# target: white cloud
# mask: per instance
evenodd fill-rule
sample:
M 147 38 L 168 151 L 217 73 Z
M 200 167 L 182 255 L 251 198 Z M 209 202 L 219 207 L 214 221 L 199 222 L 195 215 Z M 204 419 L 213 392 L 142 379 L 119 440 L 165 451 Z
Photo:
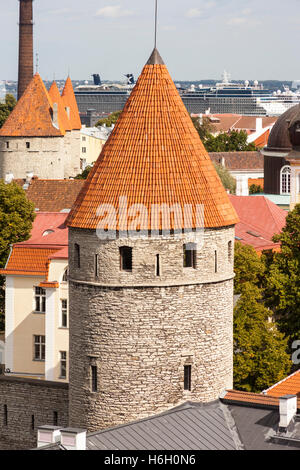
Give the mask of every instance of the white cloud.
M 192 8 L 188 10 L 185 15 L 186 17 L 191 18 L 201 17 L 202 15 L 202 11 L 200 9 L 196 8 Z
M 237 17 L 233 18 L 230 18 L 232 19 L 228 20 L 227 24 L 230 25 L 240 25 L 246 23 L 247 19 L 243 17 Z
M 115 5 L 117 6 L 107 6 L 100 9 L 96 12 L 96 16 L 100 16 L 108 18 L 115 18 L 127 16 L 131 16 L 134 12 L 130 10 L 122 10 L 121 6 L 119 5 Z

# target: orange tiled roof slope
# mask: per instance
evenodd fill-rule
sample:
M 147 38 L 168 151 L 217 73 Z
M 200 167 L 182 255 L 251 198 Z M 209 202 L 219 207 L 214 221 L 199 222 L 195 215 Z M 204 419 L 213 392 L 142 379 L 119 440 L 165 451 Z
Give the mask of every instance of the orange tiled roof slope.
M 278 397 L 267 396 L 260 394 L 253 393 L 234 390 L 229 390 L 224 393 L 224 396 L 220 397 L 221 401 L 225 403 L 232 404 L 237 404 L 261 407 L 270 407 L 274 408 L 279 406 L 279 401 Z
M 143 204 L 149 211 L 148 225 L 145 218 L 141 223 L 141 229 L 146 230 L 154 227 L 162 229 L 168 228 L 179 229 L 173 220 L 170 227 L 163 227 L 160 221 L 150 219 L 151 204 L 179 204 L 182 209 L 185 204 L 199 205 L 205 204 L 205 226 L 210 228 L 233 225 L 239 222 L 236 213 L 192 122 L 167 69 L 157 51 L 154 51 L 131 94 L 110 138 L 105 145 L 86 182 L 68 218 L 68 224 L 73 227 L 95 229 L 99 221 L 96 212 L 99 204 L 111 204 L 116 210 L 119 205 L 119 197 L 123 196 L 127 197 L 129 207 L 135 204 Z M 195 228 L 195 219 L 190 228 Z
M 59 126 L 61 130 L 66 131 L 71 131 L 72 129 L 71 124 L 66 111 L 65 108 L 64 104 L 57 86 L 56 82 L 54 81 L 51 86 L 48 93 L 53 103 L 57 103 L 58 107 L 58 116 Z
M 70 123 L 73 130 L 80 130 L 82 126 L 81 123 L 78 107 L 73 88 L 72 82 L 69 76 L 66 81 L 65 86 L 62 93 L 62 99 L 65 106 L 70 108 Z
M 299 399 L 300 397 L 300 370 L 296 371 L 296 372 L 280 382 L 271 387 L 267 390 L 264 393 L 269 396 L 280 397 L 286 395 L 297 395 Z
M 6 268 L 0 270 L 0 274 L 5 275 L 26 275 L 47 276 L 48 271 L 49 257 L 59 249 L 55 248 L 35 248 L 18 245 L 19 246 L 14 246 L 6 267 Z
M 32 180 L 26 192 L 27 198 L 33 202 L 36 208 L 41 212 L 60 212 L 66 209 L 71 209 L 77 197 L 85 182 L 84 180 L 55 180 L 33 179 Z
M 36 74 L 33 78 L 12 112 L 0 130 L 0 136 L 11 137 L 49 137 L 62 136 L 64 132 L 54 126 L 52 120 L 52 101 L 39 74 Z

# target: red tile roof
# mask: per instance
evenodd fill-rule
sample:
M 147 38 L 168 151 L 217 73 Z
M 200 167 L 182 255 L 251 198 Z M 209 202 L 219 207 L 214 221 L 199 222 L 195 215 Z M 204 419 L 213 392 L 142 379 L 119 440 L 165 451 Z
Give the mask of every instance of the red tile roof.
M 250 134 L 256 131 L 256 123 L 257 118 L 262 118 L 262 127 L 266 128 L 273 125 L 277 121 L 277 117 L 246 116 L 235 114 L 216 114 L 212 115 L 203 115 L 203 117 L 209 120 L 214 127 L 216 132 L 228 132 L 234 130 L 238 131 L 243 130 Z
M 221 164 L 223 159 L 225 163 L 225 166 L 229 171 L 252 170 L 263 172 L 264 170 L 264 159 L 263 155 L 259 152 L 254 151 L 246 152 L 214 152 L 208 153 L 213 162 L 216 163 Z
M 68 230 L 65 224 L 67 214 L 61 213 L 41 213 L 36 216 L 31 234 L 31 238 L 25 242 L 14 244 L 5 269 L 0 269 L 0 274 L 5 275 L 31 275 L 44 276 L 47 280 L 50 259 L 67 259 L 68 241 Z
M 0 136 L 11 137 L 49 137 L 62 136 L 63 132 L 54 126 L 52 120 L 52 114 L 53 108 L 52 101 L 39 74 L 36 74 L 33 78 L 12 112 L 3 126 L 0 130 Z
M 298 370 L 293 374 L 271 387 L 267 390 L 264 393 L 268 396 L 280 397 L 286 395 L 297 395 L 300 399 L 300 371 Z
M 169 207 L 177 203 L 182 209 L 187 204 L 191 204 L 195 211 L 196 205 L 203 204 L 205 208 L 205 226 L 210 228 L 234 225 L 238 220 L 230 201 L 171 78 L 165 65 L 148 63 L 144 68 L 109 139 L 103 149 L 76 201 L 68 220 L 68 224 L 73 227 L 95 229 L 101 219 L 95 214 L 100 204 L 111 204 L 117 211 L 120 197 L 127 197 L 129 207 L 135 204 L 141 204 L 147 208 L 149 216 L 148 224 L 144 219 L 141 224 L 141 229 L 181 229 L 182 225 L 172 221 L 171 226 L 163 226 L 161 221 L 154 218 L 151 209 L 152 204 L 167 204 Z M 196 226 L 195 216 L 190 228 Z
M 279 408 L 279 398 L 277 397 L 266 396 L 261 394 L 252 393 L 240 391 L 233 390 L 229 390 L 221 397 L 221 401 L 227 404 L 236 404 L 267 408 Z
M 69 107 L 70 109 L 70 123 L 73 130 L 80 130 L 82 126 L 81 123 L 78 107 L 73 88 L 72 82 L 69 76 L 66 81 L 65 86 L 62 93 L 62 99 L 65 107 Z
M 67 209 L 71 209 L 77 197 L 85 182 L 84 180 L 61 180 L 39 179 L 35 178 L 31 182 L 26 192 L 28 199 L 32 201 L 35 205 L 35 208 L 42 212 L 59 212 Z M 20 184 L 24 185 L 24 182 Z
M 260 253 L 264 250 L 279 250 L 280 246 L 272 241 L 273 236 L 281 232 L 286 223 L 287 212 L 277 206 L 264 196 L 236 196 L 230 195 L 230 199 L 239 217 L 240 221 L 236 226 L 236 237 L 242 238 L 240 243 L 253 246 L 258 253 Z M 252 235 L 248 232 L 259 235 L 259 236 Z
M 52 103 L 57 103 L 58 107 L 58 114 L 59 126 L 61 130 L 65 133 L 65 131 L 71 131 L 72 129 L 71 124 L 66 111 L 65 109 L 65 105 L 64 104 L 57 86 L 56 82 L 53 82 L 49 90 L 49 95 L 52 100 Z

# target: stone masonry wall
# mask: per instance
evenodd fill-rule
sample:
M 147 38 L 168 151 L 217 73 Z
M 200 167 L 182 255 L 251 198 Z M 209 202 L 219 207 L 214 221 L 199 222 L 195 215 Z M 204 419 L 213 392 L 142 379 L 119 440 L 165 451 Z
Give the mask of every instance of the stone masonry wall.
M 92 431 L 145 417 L 168 409 L 189 400 L 207 402 L 217 399 L 223 390 L 232 387 L 233 363 L 233 329 L 232 325 L 233 307 L 233 253 L 228 251 L 228 243 L 233 241 L 235 231 L 231 228 L 205 231 L 205 244 L 197 253 L 197 269 L 183 267 L 183 240 L 167 239 L 117 240 L 104 243 L 99 241 L 92 231 L 70 229 L 70 409 L 70 425 L 85 428 Z M 120 273 L 119 248 L 123 243 L 133 247 L 133 273 Z M 191 391 L 184 391 L 184 365 L 192 365 Z M 81 269 L 75 268 L 73 246 L 75 241 L 81 246 Z M 161 254 L 162 275 L 159 280 L 155 274 L 155 254 Z M 92 366 L 97 366 L 98 376 L 98 392 L 92 392 Z M 99 252 L 99 278 L 94 277 L 94 252 Z M 218 251 L 218 272 L 215 272 L 214 254 Z
M 64 169 L 66 154 L 64 137 L 60 137 L 38 138 L 40 137 L 8 138 L 2 137 L 0 140 L 0 178 L 4 179 L 7 173 L 13 173 L 14 178 L 26 178 L 26 172 L 31 171 L 40 178 L 64 179 Z M 26 149 L 26 142 L 30 142 L 30 148 Z M 8 142 L 9 148 L 6 147 Z
M 68 384 L 30 379 L 4 376 L 0 376 L 0 450 L 11 449 L 9 450 L 35 448 L 37 444 L 37 427 L 46 424 L 50 425 L 54 424 L 54 412 L 58 413 L 58 425 L 64 427 L 68 427 Z M 5 421 L 5 404 L 7 407 L 7 425 Z M 34 429 L 32 429 L 32 416 L 34 416 Z

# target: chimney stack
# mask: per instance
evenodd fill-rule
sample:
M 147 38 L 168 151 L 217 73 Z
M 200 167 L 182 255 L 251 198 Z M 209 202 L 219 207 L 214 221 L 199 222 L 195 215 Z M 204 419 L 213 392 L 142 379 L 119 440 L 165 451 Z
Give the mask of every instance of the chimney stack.
M 19 25 L 19 60 L 18 83 L 18 100 L 20 99 L 33 76 L 33 5 L 33 0 L 19 0 L 20 4 Z

